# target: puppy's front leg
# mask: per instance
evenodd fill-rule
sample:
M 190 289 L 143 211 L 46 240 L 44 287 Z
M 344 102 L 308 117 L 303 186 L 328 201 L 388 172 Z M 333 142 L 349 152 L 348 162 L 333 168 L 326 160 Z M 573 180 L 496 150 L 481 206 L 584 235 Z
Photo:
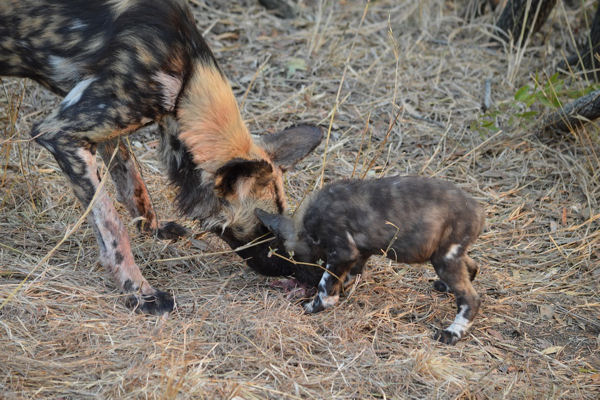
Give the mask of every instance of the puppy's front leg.
M 339 301 L 339 293 L 345 278 L 355 266 L 361 270 L 367 257 L 363 257 L 357 249 L 355 241 L 350 233 L 346 231 L 345 235 L 336 236 L 329 240 L 327 255 L 326 271 L 319 282 L 317 295 L 308 303 L 304 306 L 306 313 L 315 313 L 334 306 Z
M 339 282 L 338 277 L 333 276 L 330 272 L 333 267 L 329 264 L 326 265 L 327 270 L 323 275 L 318 285 L 318 289 L 317 293 L 313 299 L 304 305 L 305 311 L 308 313 L 316 313 L 333 306 L 339 301 Z

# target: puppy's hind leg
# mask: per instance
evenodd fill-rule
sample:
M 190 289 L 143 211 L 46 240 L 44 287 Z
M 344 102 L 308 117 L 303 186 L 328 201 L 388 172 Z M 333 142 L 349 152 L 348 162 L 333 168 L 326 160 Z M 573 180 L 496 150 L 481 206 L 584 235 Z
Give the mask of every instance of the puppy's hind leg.
M 147 189 L 133 155 L 119 137 L 102 142 L 98 146 L 98 150 L 107 166 L 110 162 L 110 173 L 117 190 L 118 200 L 125 206 L 132 217 L 138 219 L 137 226 L 141 232 L 154 234 L 161 239 L 177 239 L 187 234 L 185 228 L 174 222 L 159 223 Z
M 463 337 L 471 325 L 480 306 L 480 299 L 471 283 L 469 270 L 466 262 L 463 257 L 457 258 L 450 258 L 442 256 L 436 255 L 432 259 L 432 263 L 438 275 L 442 281 L 446 283 L 455 296 L 458 312 L 453 323 L 447 328 L 441 331 L 436 334 L 436 339 L 447 344 L 454 344 Z
M 479 271 L 479 267 L 477 263 L 470 257 L 466 254 L 464 254 L 462 258 L 465 263 L 466 263 L 467 269 L 469 273 L 469 277 L 470 281 L 473 281 L 477 275 Z
M 472 258 L 467 255 L 466 251 L 460 256 L 465 264 L 469 275 L 469 280 L 472 282 L 478 274 L 479 268 L 476 262 Z M 443 292 L 450 292 L 451 290 L 449 286 L 443 280 L 439 279 L 433 282 L 433 287 L 436 291 Z

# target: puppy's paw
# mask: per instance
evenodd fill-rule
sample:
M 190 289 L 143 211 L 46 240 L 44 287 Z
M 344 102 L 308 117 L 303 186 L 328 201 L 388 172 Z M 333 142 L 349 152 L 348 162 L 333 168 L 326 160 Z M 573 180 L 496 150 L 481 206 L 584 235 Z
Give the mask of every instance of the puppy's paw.
M 455 333 L 455 332 L 447 330 L 438 330 L 434 336 L 434 340 L 435 339 L 442 343 L 450 345 L 454 345 L 462 338 Z

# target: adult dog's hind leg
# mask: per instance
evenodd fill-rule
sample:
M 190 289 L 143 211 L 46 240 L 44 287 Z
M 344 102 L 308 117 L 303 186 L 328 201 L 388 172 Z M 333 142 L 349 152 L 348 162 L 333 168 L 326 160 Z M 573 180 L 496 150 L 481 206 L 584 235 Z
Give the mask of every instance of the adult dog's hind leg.
M 162 239 L 176 239 L 186 235 L 186 229 L 174 222 L 159 223 L 146 186 L 132 154 L 120 138 L 116 138 L 99 143 L 98 150 L 106 164 L 110 164 L 110 173 L 117 190 L 118 200 L 125 206 L 132 217 L 138 219 L 137 226 L 141 232 L 155 234 Z
M 127 299 L 127 304 L 131 307 L 153 314 L 161 314 L 171 311 L 174 306 L 174 300 L 169 294 L 153 288 L 142 275 L 134 260 L 127 232 L 105 190 L 99 186 L 100 181 L 96 161 L 96 144 L 90 138 L 98 138 L 111 133 L 110 124 L 105 121 L 98 122 L 96 115 L 84 115 L 90 108 L 90 103 L 86 103 L 80 108 L 78 103 L 65 105 L 64 100 L 60 108 L 34 127 L 32 134 L 36 141 L 52 153 L 74 190 L 77 197 L 86 209 L 94 199 L 87 219 L 94 230 L 99 246 L 101 264 L 108 269 L 119 287 L 126 293 L 130 294 Z M 71 107 L 68 112 L 64 112 L 67 107 Z

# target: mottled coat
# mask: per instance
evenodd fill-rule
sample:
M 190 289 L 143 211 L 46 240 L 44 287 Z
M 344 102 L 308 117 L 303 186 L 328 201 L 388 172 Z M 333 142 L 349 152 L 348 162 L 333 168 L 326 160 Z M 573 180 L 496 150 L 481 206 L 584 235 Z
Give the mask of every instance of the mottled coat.
M 242 119 L 232 91 L 209 48 L 199 32 L 185 0 L 5 0 L 0 3 L 0 74 L 31 78 L 64 98 L 52 113 L 34 126 L 31 133 L 35 141 L 52 153 L 85 208 L 95 196 L 88 219 L 96 235 L 100 250 L 100 261 L 112 274 L 119 287 L 130 295 L 127 303 L 146 312 L 158 314 L 172 310 L 175 303 L 169 294 L 153 288 L 142 275 L 133 258 L 127 233 L 109 197 L 99 186 L 96 157 L 98 151 L 110 169 L 119 199 L 134 218 L 138 218 L 142 230 L 163 237 L 175 237 L 185 232 L 176 224 L 159 225 L 145 185 L 128 149 L 118 138 L 150 123 L 158 123 L 162 147 L 161 154 L 177 193 L 177 204 L 185 215 L 199 220 L 205 228 L 218 233 L 234 247 L 266 232 L 253 213 L 255 206 L 263 207 L 273 212 L 282 212 L 286 207 L 282 177 L 283 171 L 312 150 L 321 140 L 321 131 L 314 127 L 300 126 L 254 140 Z M 277 274 L 290 270 L 283 262 L 260 262 L 264 253 L 259 246 L 241 254 L 252 258 L 248 264 L 264 273 Z
M 373 180 L 349 180 L 336 182 L 313 194 L 291 218 L 257 210 L 257 214 L 263 223 L 283 241 L 286 250 L 293 253 L 297 260 L 307 262 L 325 261 L 326 271 L 310 266 L 296 265 L 295 274 L 300 281 L 318 286 L 318 292 L 314 299 L 305 305 L 306 312 L 318 312 L 337 303 L 341 287 L 361 272 L 368 258 L 375 254 L 382 254 L 393 260 L 404 263 L 419 263 L 431 261 L 441 281 L 436 282 L 436 288 L 454 291 L 459 312 L 453 324 L 439 334 L 440 340 L 449 343 L 454 343 L 462 337 L 478 311 L 480 300 L 471 283 L 478 271 L 477 265 L 467 254 L 468 247 L 477 239 L 484 226 L 484 214 L 480 205 L 453 184 L 441 180 L 410 176 L 396 176 Z

